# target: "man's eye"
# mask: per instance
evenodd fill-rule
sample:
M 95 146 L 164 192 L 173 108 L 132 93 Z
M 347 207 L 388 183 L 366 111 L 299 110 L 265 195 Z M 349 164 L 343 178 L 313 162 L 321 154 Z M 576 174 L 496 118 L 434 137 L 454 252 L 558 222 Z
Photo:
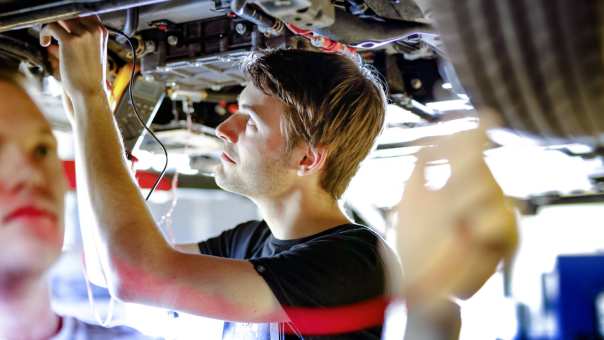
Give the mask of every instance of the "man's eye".
M 34 156 L 37 158 L 44 158 L 49 155 L 49 154 L 51 150 L 50 146 L 49 146 L 45 144 L 39 144 L 35 147 L 34 152 Z

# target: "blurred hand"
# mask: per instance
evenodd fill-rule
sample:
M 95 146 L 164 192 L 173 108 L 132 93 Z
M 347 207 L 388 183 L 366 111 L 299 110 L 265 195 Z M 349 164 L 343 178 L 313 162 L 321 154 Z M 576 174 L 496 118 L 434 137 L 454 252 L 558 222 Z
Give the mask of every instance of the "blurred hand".
M 40 34 L 40 42 L 42 46 L 50 46 L 52 36 L 59 42 L 58 53 L 50 48 L 51 59 L 58 56 L 59 76 L 69 99 L 92 96 L 104 95 L 106 67 L 106 48 L 108 35 L 106 29 L 102 26 L 99 18 L 95 16 L 62 21 L 45 25 Z
M 448 297 L 468 298 L 474 294 L 495 271 L 499 262 L 513 254 L 517 243 L 517 228 L 515 215 L 483 159 L 483 148 L 487 140 L 484 129 L 472 130 L 437 139 L 435 147 L 422 150 L 419 154 L 415 169 L 406 185 L 402 199 L 398 206 L 397 247 L 403 265 L 403 291 L 408 302 L 423 304 L 442 301 Z M 444 186 L 437 190 L 426 187 L 426 171 L 432 161 L 447 160 L 451 170 L 450 177 Z

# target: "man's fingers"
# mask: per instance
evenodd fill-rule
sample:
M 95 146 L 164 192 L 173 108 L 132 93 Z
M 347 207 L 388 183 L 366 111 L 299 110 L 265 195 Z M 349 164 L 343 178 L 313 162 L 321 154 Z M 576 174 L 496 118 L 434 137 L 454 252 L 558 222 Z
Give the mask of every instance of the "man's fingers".
M 39 36 L 39 42 L 41 46 L 45 47 L 49 47 L 52 41 L 52 37 L 49 32 L 45 32 L 45 28 L 47 27 L 44 27 L 40 33 Z
M 467 221 L 471 224 L 472 232 L 472 237 L 482 245 L 491 249 L 501 251 L 502 255 L 510 253 L 516 246 L 518 239 L 516 216 L 512 210 L 503 201 L 495 200 L 479 209 L 475 210 Z
M 57 22 L 65 29 L 65 30 L 71 34 L 75 35 L 79 35 L 83 33 L 86 29 L 84 25 L 82 25 L 79 18 L 74 18 L 76 19 L 62 20 Z
M 517 245 L 518 239 L 518 235 L 516 218 L 512 209 L 502 199 L 493 199 L 481 204 L 475 205 L 474 209 L 466 209 L 465 213 L 457 215 L 456 221 L 454 222 L 456 230 L 456 238 L 458 242 L 467 243 L 476 249 L 480 251 L 498 255 L 501 259 L 512 254 Z
M 61 26 L 57 23 L 51 23 L 44 26 L 40 33 L 40 42 L 42 46 L 47 47 L 49 46 L 53 37 L 58 41 L 63 41 L 69 38 L 69 33 Z
M 51 74 L 58 80 L 60 80 L 59 51 L 59 46 L 57 45 L 50 45 L 47 49 L 49 62 L 51 69 Z
M 419 155 L 428 161 L 447 161 L 452 167 L 452 173 L 455 173 L 458 167 L 470 167 L 475 166 L 476 162 L 482 162 L 483 158 L 483 152 L 486 141 L 486 135 L 480 130 L 476 129 L 474 130 L 460 132 L 450 136 L 440 137 L 434 140 L 434 146 L 423 148 Z
M 105 45 L 107 39 L 109 34 L 108 33 L 107 29 L 105 27 L 102 23 L 101 19 L 96 15 L 80 18 L 80 22 L 88 31 L 92 32 L 96 32 L 100 33 L 103 38 L 103 44 Z
M 497 181 L 490 170 L 486 162 L 481 159 L 469 160 L 462 164 L 451 164 L 451 175 L 443 189 L 451 195 L 460 194 L 464 195 L 466 191 L 478 190 L 479 188 L 483 188 L 485 192 L 496 193 L 502 196 L 503 192 Z
M 47 51 L 49 55 L 52 59 L 59 59 L 59 46 L 57 45 L 51 45 L 47 47 Z
M 447 202 L 447 206 L 445 207 L 451 215 L 462 215 L 474 210 L 480 209 L 482 205 L 492 201 L 498 201 L 503 202 L 504 196 L 499 186 L 491 182 L 488 182 L 477 180 L 483 184 L 471 183 L 460 183 L 452 189 L 446 186 L 439 194 L 443 195 L 443 201 Z
M 443 151 L 447 153 L 447 157 L 452 165 L 463 164 L 471 159 L 475 160 L 483 158 L 483 152 L 487 142 L 486 133 L 480 128 L 464 131 L 451 136 L 446 140 L 442 141 L 444 142 L 440 147 Z
M 83 26 L 89 29 L 93 30 L 100 29 L 103 27 L 100 18 L 96 15 L 93 15 L 85 17 L 79 18 L 79 23 Z
M 40 33 L 40 44 L 45 47 L 49 46 L 51 42 L 51 37 L 54 37 L 56 40 L 61 41 L 66 40 L 71 35 L 78 35 L 82 33 L 86 28 L 81 24 L 79 19 L 71 19 L 69 20 L 61 20 L 51 24 L 45 25 Z

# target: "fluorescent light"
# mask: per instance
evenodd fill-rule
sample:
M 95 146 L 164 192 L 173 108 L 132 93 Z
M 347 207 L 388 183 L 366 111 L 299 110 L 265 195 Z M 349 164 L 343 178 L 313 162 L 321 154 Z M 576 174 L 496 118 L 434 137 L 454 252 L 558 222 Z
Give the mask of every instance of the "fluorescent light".
M 380 145 L 395 143 L 405 143 L 412 142 L 419 139 L 427 137 L 442 136 L 449 135 L 454 133 L 473 129 L 478 127 L 478 119 L 474 117 L 467 117 L 424 126 L 409 128 L 400 127 L 385 129 L 378 137 L 377 143 Z
M 451 174 L 451 166 L 447 163 L 442 164 L 434 165 L 425 167 L 425 176 L 427 181 L 424 186 L 430 190 L 435 191 L 439 190 L 443 188 L 447 182 Z
M 568 144 L 552 147 L 550 148 L 555 149 L 567 149 L 571 152 L 578 155 L 581 154 L 586 154 L 592 152 L 593 150 L 590 146 L 582 144 L 574 143 L 572 144 Z
M 393 104 L 388 104 L 386 110 L 385 120 L 386 122 L 386 126 L 393 125 L 398 125 L 406 123 L 421 123 L 422 119 L 415 114 L 397 105 Z
M 432 110 L 439 112 L 454 111 L 463 111 L 472 110 L 473 108 L 468 102 L 467 100 L 459 99 L 455 99 L 451 100 L 448 100 L 433 102 L 426 103 L 426 106 Z
M 539 141 L 535 139 L 522 134 L 514 130 L 503 128 L 497 128 L 493 129 L 488 129 L 487 134 L 492 141 L 500 145 L 505 146 L 521 146 L 534 147 L 539 146 Z

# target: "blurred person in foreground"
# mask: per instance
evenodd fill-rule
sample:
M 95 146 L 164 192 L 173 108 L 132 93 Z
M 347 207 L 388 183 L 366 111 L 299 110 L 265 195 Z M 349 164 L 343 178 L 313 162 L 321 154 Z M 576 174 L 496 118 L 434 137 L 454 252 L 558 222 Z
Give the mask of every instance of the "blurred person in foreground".
M 400 287 L 400 299 L 392 304 L 389 310 L 385 334 L 396 334 L 386 339 L 403 338 L 429 340 L 458 338 L 461 324 L 459 307 L 453 302 L 458 299 L 464 300 L 473 296 L 495 272 L 502 261 L 510 260 L 516 250 L 518 239 L 516 217 L 513 207 L 504 195 L 485 162 L 483 152 L 488 143 L 486 129 L 495 126 L 493 116 L 484 111 L 478 128 L 448 136 L 435 138 L 432 145 L 424 148 L 418 153 L 415 167 L 405 186 L 402 200 L 394 209 L 397 219 L 395 223 L 396 249 L 400 257 L 403 271 L 403 280 Z M 429 181 L 427 173 L 430 166 L 442 166 L 445 160 L 450 168 L 450 174 L 443 187 L 435 188 Z M 406 330 L 399 326 L 405 322 L 405 316 L 407 321 Z
M 73 317 L 58 315 L 52 308 L 47 274 L 51 267 L 58 259 L 62 250 L 64 226 L 64 196 L 67 187 L 62 164 L 57 155 L 57 142 L 47 121 L 26 91 L 29 87 L 26 78 L 18 73 L 17 69 L 0 58 L 0 294 L 0 340 L 94 340 L 117 339 L 148 339 L 130 328 L 124 327 L 105 328 L 83 322 Z

